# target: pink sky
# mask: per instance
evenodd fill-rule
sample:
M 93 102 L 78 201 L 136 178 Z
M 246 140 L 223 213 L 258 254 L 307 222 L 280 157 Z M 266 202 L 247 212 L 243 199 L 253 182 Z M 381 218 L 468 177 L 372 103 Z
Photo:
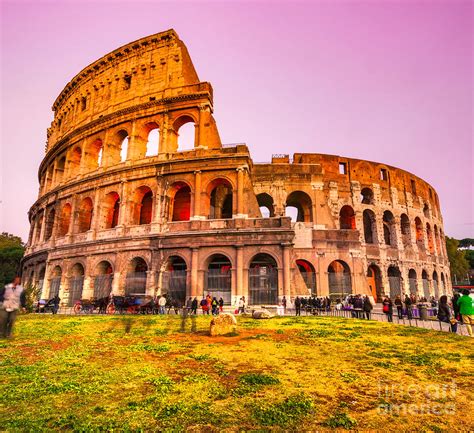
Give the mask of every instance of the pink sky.
M 1 42 L 2 126 L 0 230 L 20 235 L 26 240 L 29 228 L 26 212 L 36 199 L 38 190 L 37 169 L 44 155 L 47 128 L 52 120 L 51 105 L 66 83 L 85 66 L 115 48 L 146 35 L 174 28 L 187 46 L 201 81 L 211 81 L 214 88 L 215 115 L 223 143 L 247 142 L 255 162 L 270 160 L 272 153 L 319 152 L 379 161 L 408 170 L 432 184 L 439 194 L 447 236 L 474 237 L 473 214 L 473 51 L 473 5 L 468 1 L 398 2 L 281 2 L 271 1 L 249 2 L 100 2 L 23 2 L 1 2 L 2 38 Z

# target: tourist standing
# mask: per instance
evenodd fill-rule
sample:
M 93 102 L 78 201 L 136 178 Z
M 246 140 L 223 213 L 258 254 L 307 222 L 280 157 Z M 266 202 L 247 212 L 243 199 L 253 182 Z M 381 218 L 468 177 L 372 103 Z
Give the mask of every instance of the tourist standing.
M 282 305 L 284 310 L 284 314 L 286 314 L 287 302 L 287 300 L 285 296 L 283 296 L 282 301 Z
M 22 308 L 25 312 L 26 304 L 26 294 L 21 284 L 21 280 L 18 276 L 13 279 L 12 283 L 8 284 L 2 289 L 0 289 L 0 338 L 11 338 L 14 324 L 18 309 Z
M 392 301 L 389 297 L 385 297 L 383 301 L 383 311 L 387 316 L 388 323 L 389 322 L 393 322 L 393 305 Z
M 373 308 L 373 306 L 368 296 L 365 296 L 363 306 L 363 310 L 365 314 L 367 320 L 370 320 L 371 316 L 371 312 Z
M 397 295 L 394 301 L 395 306 L 396 305 L 398 317 L 399 319 L 403 319 L 403 304 L 401 299 L 399 295 Z
M 212 310 L 212 315 L 218 315 L 218 308 L 219 304 L 216 297 L 213 297 L 211 304 Z
M 194 297 L 194 298 L 191 305 L 191 313 L 195 315 L 197 315 L 197 311 L 198 303 L 197 297 Z
M 404 300 L 407 316 L 410 321 L 411 320 L 413 319 L 413 302 L 411 297 L 407 295 L 405 297 L 405 302 Z
M 61 300 L 57 293 L 53 299 L 53 309 L 52 313 L 56 315 L 59 309 L 60 300 Z
M 159 309 L 159 314 L 161 315 L 165 314 L 166 298 L 163 294 L 159 299 L 158 301 Z
M 466 326 L 469 336 L 473 337 L 472 325 L 474 325 L 474 312 L 473 299 L 470 295 L 470 292 L 467 288 L 462 291 L 462 295 L 457 301 L 458 306 L 459 304 L 459 309 L 463 322 Z
M 296 316 L 300 316 L 301 314 L 301 299 L 297 296 L 294 303 L 295 307 L 295 312 Z
M 219 310 L 222 314 L 223 311 L 224 301 L 222 297 L 221 296 L 218 302 L 219 306 Z
M 440 296 L 440 301 L 437 314 L 437 317 L 440 322 L 449 323 L 451 332 L 457 333 L 457 322 L 455 318 L 451 314 L 450 308 L 448 304 L 447 295 Z
M 186 310 L 191 311 L 192 307 L 192 299 L 190 296 L 186 302 Z
M 209 315 L 208 301 L 207 298 L 203 297 L 200 303 L 202 309 L 202 313 L 205 314 L 207 313 Z

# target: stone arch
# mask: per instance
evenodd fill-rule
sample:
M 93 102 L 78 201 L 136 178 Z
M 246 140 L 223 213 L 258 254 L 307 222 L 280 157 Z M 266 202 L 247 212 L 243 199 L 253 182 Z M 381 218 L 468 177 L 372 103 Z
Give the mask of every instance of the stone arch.
M 108 298 L 112 291 L 112 284 L 114 276 L 112 264 L 107 260 L 102 260 L 95 266 L 94 273 L 94 278 L 93 297 L 96 299 L 101 299 Z
M 44 240 L 47 241 L 52 237 L 53 229 L 54 229 L 55 219 L 56 212 L 54 207 L 50 207 L 50 208 L 47 212 L 46 218 L 46 222 L 44 234 Z
M 104 199 L 101 205 L 101 213 L 102 215 L 100 225 L 100 229 L 109 229 L 114 228 L 119 224 L 120 203 L 121 203 L 119 194 L 115 191 L 111 191 L 105 195 Z
M 57 265 L 53 268 L 53 269 L 50 275 L 49 300 L 59 295 L 61 287 L 62 275 L 62 270 L 61 266 Z
M 360 199 L 362 204 L 372 205 L 374 202 L 374 194 L 371 188 L 366 187 L 361 190 L 361 195 Z
M 146 293 L 147 273 L 149 269 L 146 261 L 142 257 L 139 256 L 135 257 L 129 262 L 127 270 L 125 286 L 125 296 L 138 295 L 143 295 Z
M 401 273 L 398 267 L 393 265 L 390 265 L 387 271 L 388 281 L 389 279 L 390 299 L 394 299 L 397 295 L 401 297 L 402 296 L 401 279 Z
M 80 146 L 73 146 L 73 147 L 69 153 L 68 168 L 68 173 L 69 177 L 71 177 L 79 174 L 80 170 L 82 155 L 82 151 Z
M 446 282 L 444 273 L 442 271 L 441 273 L 441 290 L 443 294 L 447 294 L 446 286 Z
M 433 235 L 430 224 L 428 223 L 426 223 L 426 230 L 428 246 L 429 251 L 432 255 L 435 252 L 434 247 Z
M 339 215 L 340 229 L 349 230 L 355 230 L 356 228 L 355 213 L 352 207 L 348 205 L 346 205 L 341 208 Z
M 367 280 L 370 292 L 376 302 L 381 301 L 383 293 L 382 292 L 382 274 L 380 269 L 377 265 L 372 263 L 372 264 L 368 266 L 367 271 Z
M 68 300 L 67 305 L 70 307 L 74 306 L 75 302 L 76 302 L 82 299 L 83 288 L 85 271 L 82 263 L 77 262 L 70 268 L 69 287 Z
M 125 162 L 128 158 L 129 139 L 130 140 L 128 132 L 124 129 L 120 129 L 116 134 L 118 144 L 117 151 L 117 156 L 114 155 L 112 161 L 115 163 Z
M 288 195 L 285 206 L 285 213 L 287 213 L 286 208 L 292 208 L 296 209 L 296 216 L 290 214 L 286 216 L 292 217 L 292 222 L 312 222 L 313 220 L 312 201 L 310 197 L 306 192 L 302 191 L 293 191 Z
M 103 143 L 100 138 L 96 138 L 96 139 L 92 141 L 87 145 L 86 150 L 86 167 L 89 172 L 95 170 L 102 165 L 103 153 Z
M 70 225 L 72 208 L 70 203 L 65 203 L 62 208 L 61 211 L 58 228 L 58 237 L 63 237 L 67 235 L 68 234 Z
M 408 275 L 408 279 L 409 283 L 410 293 L 415 294 L 416 294 L 418 289 L 417 286 L 418 286 L 417 279 L 417 274 L 415 269 L 409 269 Z
M 273 305 L 278 303 L 278 271 L 277 262 L 273 256 L 267 253 L 258 253 L 251 258 L 248 271 L 249 279 L 248 285 L 249 289 L 249 303 L 253 305 L 262 304 L 268 304 Z
M 312 263 L 306 260 L 302 259 L 297 259 L 296 261 L 297 269 L 301 276 L 309 292 L 313 295 L 317 294 L 316 277 L 316 272 L 314 267 Z
M 423 232 L 423 226 L 420 218 L 416 216 L 415 220 L 416 240 L 417 245 L 422 248 L 424 247 Z
M 232 218 L 234 205 L 233 194 L 234 191 L 232 183 L 228 179 L 221 177 L 214 179 L 208 183 L 206 190 L 209 197 L 209 219 L 228 219 Z
M 439 293 L 439 286 L 438 273 L 434 270 L 432 275 L 432 279 L 434 295 L 435 299 L 439 299 L 440 294 Z
M 45 191 L 49 191 L 52 187 L 54 168 L 55 167 L 51 164 L 48 168 L 46 172 L 45 189 Z
M 146 123 L 143 127 L 143 134 L 147 139 L 145 155 L 146 157 L 155 156 L 160 152 L 160 127 L 156 121 Z
M 64 154 L 57 158 L 57 160 L 55 174 L 55 182 L 56 184 L 60 184 L 64 179 L 65 170 L 66 166 L 66 155 Z
M 328 269 L 329 297 L 336 299 L 337 298 L 342 299 L 346 297 L 347 295 L 352 294 L 352 285 L 350 269 L 349 265 L 345 262 L 341 260 L 335 260 L 329 264 Z
M 274 217 L 275 215 L 274 201 L 272 196 L 267 193 L 261 193 L 257 195 L 257 199 L 258 205 L 260 209 L 262 217 L 266 218 L 267 217 Z
M 392 246 L 396 246 L 396 236 L 395 219 L 391 211 L 386 210 L 383 215 L 383 219 L 384 239 L 385 245 Z
M 423 296 L 427 299 L 429 299 L 430 295 L 430 286 L 429 282 L 428 275 L 427 271 L 424 269 L 422 271 L 422 280 L 423 292 Z
M 410 222 L 408 217 L 404 212 L 400 217 L 400 225 L 402 240 L 403 244 L 405 247 L 410 245 L 411 243 L 411 229 Z
M 430 212 L 428 203 L 424 203 L 423 209 L 423 213 L 425 217 L 425 218 L 430 219 Z
M 175 221 L 186 221 L 190 220 L 191 212 L 191 188 L 188 183 L 181 181 L 177 181 L 170 186 L 168 195 L 169 199 L 169 220 L 174 222 Z
M 192 115 L 188 114 L 181 114 L 173 123 L 173 131 L 175 132 L 177 145 L 176 144 L 177 151 L 190 150 L 195 149 L 197 142 L 197 130 L 196 125 L 198 124 L 196 119 Z
M 232 263 L 229 257 L 225 254 L 215 252 L 207 257 L 205 261 L 207 265 L 206 274 L 206 291 L 219 300 L 222 297 L 224 304 L 229 305 L 231 302 L 232 274 Z
M 166 295 L 171 301 L 176 301 L 182 305 L 185 303 L 187 291 L 187 274 L 188 268 L 186 260 L 180 255 L 176 254 L 171 254 L 166 260 L 166 269 L 162 275 L 162 294 Z
M 374 244 L 378 243 L 377 240 L 377 236 L 376 217 L 374 212 L 369 209 L 363 210 L 363 217 L 364 237 L 365 243 L 370 244 Z
M 136 189 L 133 195 L 131 214 L 131 225 L 137 225 L 150 224 L 152 220 L 153 202 L 153 193 L 150 187 L 143 185 Z
M 81 200 L 79 207 L 78 215 L 77 220 L 77 233 L 83 233 L 88 231 L 91 229 L 91 225 L 93 212 L 93 202 L 90 197 L 86 197 Z
M 437 225 L 435 223 L 434 228 L 434 233 L 436 248 L 438 256 L 439 255 L 441 255 L 441 246 L 440 237 Z

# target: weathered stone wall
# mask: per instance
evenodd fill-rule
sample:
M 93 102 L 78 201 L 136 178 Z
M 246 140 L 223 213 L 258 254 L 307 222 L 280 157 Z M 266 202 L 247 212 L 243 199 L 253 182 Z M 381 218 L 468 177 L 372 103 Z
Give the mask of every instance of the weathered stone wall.
M 75 76 L 52 105 L 56 116 L 48 132 L 47 152 L 39 170 L 40 192 L 30 211 L 31 230 L 23 266 L 24 280 L 43 285 L 43 298 L 59 287 L 61 297 L 66 300 L 80 287 L 84 298 L 97 297 L 100 284 L 117 295 L 137 291 L 149 294 L 168 292 L 178 283 L 186 296 L 200 296 L 211 289 L 225 287 L 233 304 L 243 295 L 257 303 L 274 303 L 279 298 L 312 293 L 337 296 L 342 286 L 344 293 L 371 293 L 376 297 L 393 292 L 414 292 L 436 295 L 451 290 L 440 207 L 436 190 L 418 177 L 388 165 L 330 155 L 310 154 L 280 155 L 267 164 L 254 164 L 246 145 L 222 146 L 212 112 L 212 86 L 199 81 L 186 49 L 173 30 L 134 41 L 99 59 Z M 180 147 L 179 130 L 186 123 L 194 124 L 194 146 L 186 151 Z M 298 212 L 294 223 L 285 214 L 290 207 Z

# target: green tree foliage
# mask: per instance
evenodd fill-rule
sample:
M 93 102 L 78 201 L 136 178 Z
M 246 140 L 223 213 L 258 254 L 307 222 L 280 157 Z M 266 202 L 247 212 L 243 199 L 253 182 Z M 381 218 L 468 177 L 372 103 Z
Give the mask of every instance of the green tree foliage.
M 469 264 L 470 269 L 474 269 L 474 250 L 465 250 L 465 257 Z
M 474 246 L 474 239 L 470 238 L 465 238 L 459 241 L 459 247 L 463 248 L 467 248 L 470 246 Z
M 460 242 L 454 238 L 446 237 L 446 247 L 450 263 L 451 273 L 452 277 L 456 276 L 457 279 L 461 281 L 465 279 L 469 269 L 469 264 L 465 256 L 466 256 L 465 251 L 458 249 Z
M 21 238 L 8 233 L 3 232 L 0 236 L 0 287 L 1 287 L 10 282 L 13 278 L 20 270 L 20 262 L 25 250 L 24 245 Z

